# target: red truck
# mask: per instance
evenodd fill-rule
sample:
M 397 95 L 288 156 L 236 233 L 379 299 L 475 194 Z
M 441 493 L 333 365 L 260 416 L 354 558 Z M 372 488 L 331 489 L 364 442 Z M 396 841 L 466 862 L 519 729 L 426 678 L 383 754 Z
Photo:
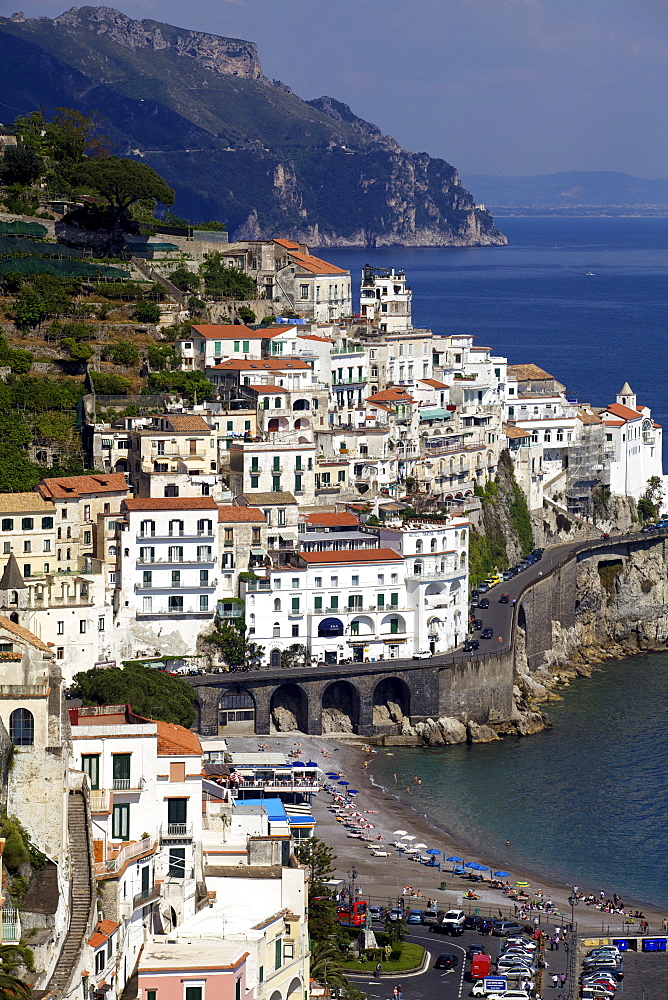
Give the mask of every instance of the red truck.
M 484 954 L 479 954 L 472 957 L 471 964 L 471 977 L 474 982 L 490 975 L 492 960 L 490 955 Z

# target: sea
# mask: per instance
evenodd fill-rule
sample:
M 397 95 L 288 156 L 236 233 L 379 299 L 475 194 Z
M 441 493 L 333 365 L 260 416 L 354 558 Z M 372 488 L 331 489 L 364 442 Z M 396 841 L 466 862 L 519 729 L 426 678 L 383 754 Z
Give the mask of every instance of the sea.
M 534 736 L 486 745 L 392 750 L 374 757 L 373 777 L 390 790 L 412 785 L 411 805 L 445 831 L 460 835 L 472 848 L 503 862 L 503 869 L 518 877 L 528 872 L 591 891 L 618 895 L 668 912 L 668 852 L 665 847 L 668 757 L 668 655 L 655 654 L 608 664 L 563 690 L 563 700 L 548 707 L 554 728 Z M 469 333 L 512 363 L 535 363 L 566 384 L 569 397 L 599 405 L 612 401 L 626 380 L 662 425 L 668 425 L 668 383 L 665 353 L 668 348 L 668 218 L 497 218 L 497 224 L 509 239 L 508 247 L 339 249 L 322 251 L 327 260 L 351 270 L 357 294 L 363 264 L 406 270 L 413 293 L 413 324 L 442 333 Z M 411 781 L 415 775 L 422 777 L 421 787 Z

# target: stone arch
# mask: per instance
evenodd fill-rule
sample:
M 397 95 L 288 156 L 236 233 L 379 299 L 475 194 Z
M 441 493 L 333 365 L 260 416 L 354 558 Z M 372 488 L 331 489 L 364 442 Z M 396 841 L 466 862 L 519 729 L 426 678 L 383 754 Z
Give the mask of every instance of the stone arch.
M 274 669 L 280 668 L 281 664 L 281 650 L 278 648 L 272 648 L 270 655 L 270 667 Z M 279 627 L 280 630 L 280 624 Z
M 280 990 L 274 990 L 272 994 L 271 995 L 270 1000 L 283 1000 Z
M 238 684 L 221 690 L 218 702 L 218 734 L 251 734 L 255 733 L 256 702 L 251 692 Z
M 304 398 L 300 398 L 295 400 L 292 407 L 293 411 L 310 410 L 310 403 L 308 399 Z
M 359 723 L 360 699 L 358 691 L 350 682 L 341 680 L 330 684 L 325 690 L 322 697 L 322 728 L 323 734 L 337 732 L 357 732 Z
M 128 461 L 125 459 L 120 459 L 116 461 L 114 469 L 116 473 L 126 473 L 128 470 Z
M 309 429 L 311 425 L 309 420 L 305 418 L 299 418 L 294 421 L 294 430 L 300 430 L 304 431 Z
M 400 726 L 404 718 L 410 718 L 410 690 L 404 681 L 396 677 L 386 677 L 377 684 L 373 692 L 373 724 L 379 726 L 386 726 L 395 724 Z
M 375 633 L 375 624 L 372 618 L 366 615 L 356 615 L 350 622 L 350 631 L 351 635 L 367 636 Z
M 286 732 L 299 730 L 305 733 L 308 729 L 308 700 L 305 691 L 298 685 L 294 683 L 287 683 L 277 687 L 271 695 L 270 704 L 270 724 L 272 732 Z
M 380 624 L 380 631 L 384 634 L 402 634 L 406 632 L 406 624 L 404 616 L 396 612 L 391 612 L 383 617 Z

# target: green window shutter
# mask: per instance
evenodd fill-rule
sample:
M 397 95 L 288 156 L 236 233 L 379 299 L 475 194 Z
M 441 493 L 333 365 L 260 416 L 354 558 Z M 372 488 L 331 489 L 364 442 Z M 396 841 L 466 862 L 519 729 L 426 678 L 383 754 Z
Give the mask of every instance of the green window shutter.
M 282 963 L 282 939 L 278 938 L 275 942 L 275 968 L 277 969 L 281 967 Z
M 391 607 L 395 608 L 398 607 L 398 600 L 399 596 L 398 593 L 391 593 L 390 598 L 390 603 Z
M 339 604 L 339 600 L 338 596 L 334 596 L 330 597 L 330 606 L 333 611 L 338 610 Z
M 299 613 L 300 609 L 300 597 L 292 598 L 291 605 L 292 603 L 292 613 Z
M 314 610 L 318 611 L 323 609 L 322 608 L 322 596 L 318 596 L 314 598 Z
M 115 804 L 113 807 L 112 820 L 112 837 L 116 840 L 120 840 L 125 841 L 129 840 L 129 830 L 130 808 L 130 804 Z
M 82 755 L 82 770 L 88 775 L 90 786 L 92 790 L 99 790 L 99 765 L 100 755 L 95 754 L 89 755 Z
M 243 341 L 243 349 L 244 353 L 249 351 L 249 342 L 250 341 L 247 340 Z
M 378 594 L 377 597 L 377 605 L 378 609 L 382 609 L 384 608 L 385 596 L 384 594 Z

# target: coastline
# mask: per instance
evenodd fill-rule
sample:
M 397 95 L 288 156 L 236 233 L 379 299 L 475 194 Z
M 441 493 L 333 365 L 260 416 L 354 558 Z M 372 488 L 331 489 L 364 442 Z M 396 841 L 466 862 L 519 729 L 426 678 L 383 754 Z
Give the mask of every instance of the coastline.
M 452 864 L 442 865 L 443 871 L 418 864 L 401 855 L 390 844 L 399 839 L 393 832 L 401 828 L 417 839 L 413 840 L 444 851 L 444 857 L 452 855 L 481 862 L 494 870 L 512 871 L 511 884 L 525 877 L 531 884 L 531 893 L 542 892 L 545 899 L 551 898 L 557 913 L 562 915 L 563 924 L 570 923 L 571 911 L 568 899 L 572 886 L 532 869 L 530 865 L 515 865 L 511 854 L 503 860 L 473 846 L 454 829 L 444 829 L 412 805 L 404 793 L 386 789 L 373 778 L 373 755 L 365 753 L 362 739 L 337 740 L 335 736 L 313 737 L 294 732 L 264 738 L 271 750 L 289 752 L 295 744 L 326 771 L 341 772 L 359 794 L 355 798 L 355 806 L 374 826 L 368 833 L 375 843 L 389 852 L 389 858 L 375 858 L 362 840 L 348 839 L 347 832 L 330 810 L 332 798 L 325 791 L 314 797 L 312 807 L 316 821 L 315 836 L 327 843 L 336 854 L 335 875 L 349 883 L 352 867 L 357 870 L 357 885 L 366 897 L 384 905 L 400 896 L 403 886 L 410 885 L 422 894 L 416 905 L 423 907 L 430 896 L 442 908 L 458 905 L 464 892 L 473 889 L 478 897 L 470 906 L 495 912 L 500 908 L 512 915 L 513 901 L 487 884 L 471 882 L 452 875 Z M 628 916 L 603 911 L 580 903 L 575 914 L 580 934 L 625 936 L 635 932 L 623 926 Z M 641 910 L 654 932 L 659 932 L 665 915 L 649 902 L 628 898 L 624 900 L 627 912 Z M 233 746 L 243 741 L 245 750 L 256 748 L 256 741 L 245 738 L 230 738 Z M 598 885 L 581 884 L 579 891 L 598 895 Z M 398 756 L 402 748 L 398 747 L 389 751 Z M 442 882 L 446 883 L 446 890 L 439 889 Z M 462 905 L 466 909 L 469 901 L 464 899 Z

